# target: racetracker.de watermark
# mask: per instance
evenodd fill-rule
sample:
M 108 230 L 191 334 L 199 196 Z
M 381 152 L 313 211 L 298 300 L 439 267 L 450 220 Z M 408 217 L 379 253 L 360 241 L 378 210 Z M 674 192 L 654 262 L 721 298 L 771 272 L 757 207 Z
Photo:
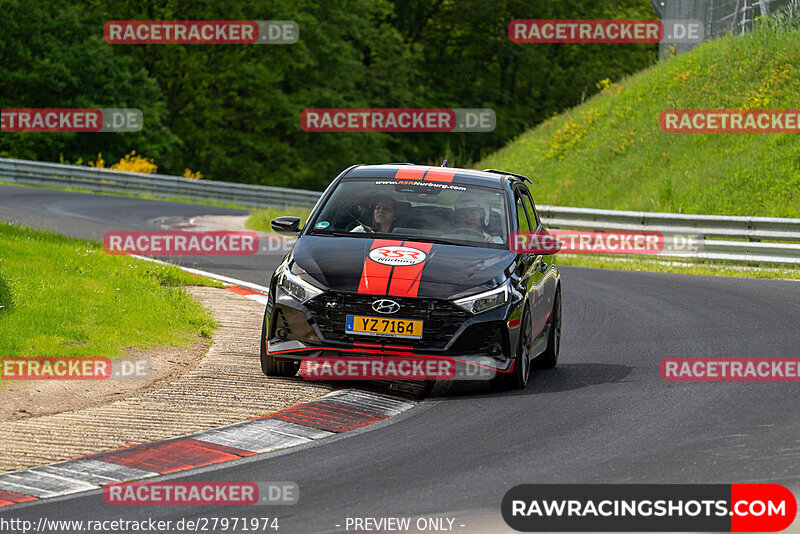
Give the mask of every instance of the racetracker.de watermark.
M 0 379 L 5 380 L 125 380 L 148 379 L 152 373 L 152 364 L 149 358 L 143 357 L 115 358 L 93 357 L 2 357 Z
M 672 255 L 693 254 L 701 249 L 703 240 L 698 236 L 687 236 L 681 235 L 665 236 L 659 231 L 607 231 L 551 230 L 542 232 L 516 231 L 511 233 L 509 243 L 510 250 L 517 254 L 533 254 L 550 255 L 558 253 L 565 254 L 622 254 L 626 255 L 633 254 L 655 255 L 668 253 Z
M 141 110 L 133 108 L 94 108 L 88 109 L 66 108 L 5 108 L 0 110 L 0 132 L 63 132 L 86 133 L 113 132 L 136 132 L 141 130 L 143 126 L 143 115 Z
M 727 358 L 699 357 L 695 358 L 665 358 L 661 360 L 659 369 L 661 378 L 666 381 L 800 381 L 800 358 L 733 357 Z
M 243 231 L 178 232 L 174 231 L 148 231 L 146 232 L 110 232 L 105 234 L 103 243 L 105 251 L 110 254 L 161 255 L 253 255 L 258 253 L 260 249 L 259 238 L 255 232 Z M 281 243 L 281 247 L 286 246 L 284 240 L 265 240 L 269 243 Z
M 496 117 L 494 110 L 482 108 L 344 108 L 303 109 L 300 120 L 301 128 L 307 132 L 408 132 L 431 133 L 469 132 L 490 132 L 495 129 Z
M 698 43 L 704 41 L 704 24 L 697 20 L 626 20 L 618 19 L 587 20 L 573 19 L 567 20 L 545 19 L 518 19 L 511 22 L 508 28 L 508 34 L 511 41 L 517 43 L 543 44 L 564 43 L 620 43 L 624 44 L 643 43 Z
M 299 40 L 299 27 L 296 21 L 217 21 L 207 20 L 185 21 L 142 20 L 115 20 L 106 22 L 103 32 L 105 41 L 110 44 L 293 44 Z
M 489 380 L 497 374 L 489 358 L 468 362 L 445 357 L 405 356 L 366 356 L 313 357 L 302 359 L 299 370 L 300 376 L 308 380 L 388 380 L 392 381 L 417 380 L 445 381 L 450 380 Z M 388 345 L 386 350 L 392 350 Z
M 145 482 L 126 482 L 107 485 L 103 487 L 103 498 L 108 505 L 197 505 L 201 506 L 214 505 L 292 505 L 299 501 L 299 486 L 294 482 L 253 482 L 247 481 L 201 482 L 175 481 Z
M 684 109 L 682 110 L 666 110 L 661 112 L 659 119 L 659 124 L 662 131 L 667 133 L 800 133 L 800 110 L 716 110 Z

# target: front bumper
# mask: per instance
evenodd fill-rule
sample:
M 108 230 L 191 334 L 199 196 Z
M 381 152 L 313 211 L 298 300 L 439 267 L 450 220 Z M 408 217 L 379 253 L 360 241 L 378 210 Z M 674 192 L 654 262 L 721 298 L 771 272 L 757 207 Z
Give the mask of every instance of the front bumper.
M 282 360 L 300 362 L 306 358 L 373 357 L 445 359 L 455 363 L 458 378 L 478 379 L 513 372 L 514 352 L 510 347 L 516 347 L 519 334 L 521 302 L 513 301 L 499 308 L 477 315 L 472 315 L 462 310 L 454 311 L 452 303 L 430 299 L 394 299 L 403 301 L 398 318 L 423 320 L 423 338 L 419 340 L 386 338 L 348 334 L 344 330 L 344 317 L 349 314 L 378 315 L 364 306 L 379 297 L 372 295 L 342 294 L 328 292 L 303 304 L 274 285 L 268 305 L 269 327 L 267 331 L 266 348 L 269 355 Z

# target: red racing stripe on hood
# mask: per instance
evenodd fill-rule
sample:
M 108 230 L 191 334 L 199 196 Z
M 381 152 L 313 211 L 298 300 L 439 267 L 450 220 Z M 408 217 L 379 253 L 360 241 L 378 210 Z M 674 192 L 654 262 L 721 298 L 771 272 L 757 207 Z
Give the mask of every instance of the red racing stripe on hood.
M 422 272 L 427 260 L 426 256 L 426 260 L 416 264 L 405 266 L 395 266 L 391 279 L 391 284 L 388 291 L 388 296 L 409 297 L 413 298 L 417 297 Z M 427 257 L 432 247 L 432 243 L 421 243 L 406 241 L 403 246 L 417 249 L 423 251 Z
M 358 294 L 365 294 L 386 295 L 387 290 L 392 272 L 392 266 L 378 263 L 370 259 L 368 253 L 365 258 L 358 289 Z M 375 239 L 371 245 L 370 251 L 383 246 L 400 246 L 403 241 L 380 239 Z

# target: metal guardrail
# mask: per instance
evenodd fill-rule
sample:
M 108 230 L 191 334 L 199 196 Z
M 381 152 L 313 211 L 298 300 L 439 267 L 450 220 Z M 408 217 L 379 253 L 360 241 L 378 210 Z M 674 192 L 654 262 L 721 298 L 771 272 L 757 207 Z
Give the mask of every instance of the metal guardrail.
M 661 256 L 746 262 L 800 264 L 800 219 L 679 214 L 562 207 L 541 205 L 537 207 L 546 225 L 551 228 L 602 231 L 657 231 L 667 236 L 693 236 L 700 239 L 698 250 L 690 252 L 664 252 Z M 320 197 L 320 192 L 205 180 L 195 180 L 172 176 L 111 171 L 86 167 L 0 158 L 0 181 L 23 184 L 65 187 L 95 192 L 141 194 L 206 201 L 225 201 L 251 207 L 280 207 L 289 206 L 312 207 Z
M 549 206 L 539 206 L 538 211 L 549 227 L 583 228 L 613 230 L 650 230 L 672 235 L 681 235 L 692 234 L 716 238 L 747 239 L 751 241 L 773 240 L 778 241 L 800 241 L 800 219 L 763 217 L 701 215 L 593 209 Z
M 800 264 L 800 219 L 761 217 L 700 215 L 609 210 L 548 206 L 537 206 L 543 221 L 549 228 L 601 231 L 655 231 L 667 236 L 691 236 L 697 240 L 697 251 L 666 251 L 659 255 L 691 259 L 722 260 L 744 262 Z
M 312 207 L 320 196 L 319 192 L 206 180 L 196 180 L 166 175 L 122 172 L 78 166 L 0 158 L 0 181 L 31 185 L 67 187 L 94 192 L 125 194 L 142 194 L 168 198 L 170 197 L 194 200 L 229 202 L 251 207 L 293 206 Z

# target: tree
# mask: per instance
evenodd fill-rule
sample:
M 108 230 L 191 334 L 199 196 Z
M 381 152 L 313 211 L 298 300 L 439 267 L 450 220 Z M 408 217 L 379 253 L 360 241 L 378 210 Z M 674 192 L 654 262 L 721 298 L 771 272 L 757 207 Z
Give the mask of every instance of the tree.
M 158 85 L 133 57 L 114 54 L 101 35 L 105 17 L 82 6 L 75 6 L 64 0 L 3 0 L 3 15 L 0 19 L 0 97 L 4 108 L 140 108 L 145 116 L 144 130 L 133 133 L 0 133 L 0 156 L 57 161 L 63 155 L 67 160 L 90 159 L 102 151 L 109 160 L 136 149 L 158 159 L 166 157 L 175 146 L 176 138 L 160 121 L 166 110 Z

